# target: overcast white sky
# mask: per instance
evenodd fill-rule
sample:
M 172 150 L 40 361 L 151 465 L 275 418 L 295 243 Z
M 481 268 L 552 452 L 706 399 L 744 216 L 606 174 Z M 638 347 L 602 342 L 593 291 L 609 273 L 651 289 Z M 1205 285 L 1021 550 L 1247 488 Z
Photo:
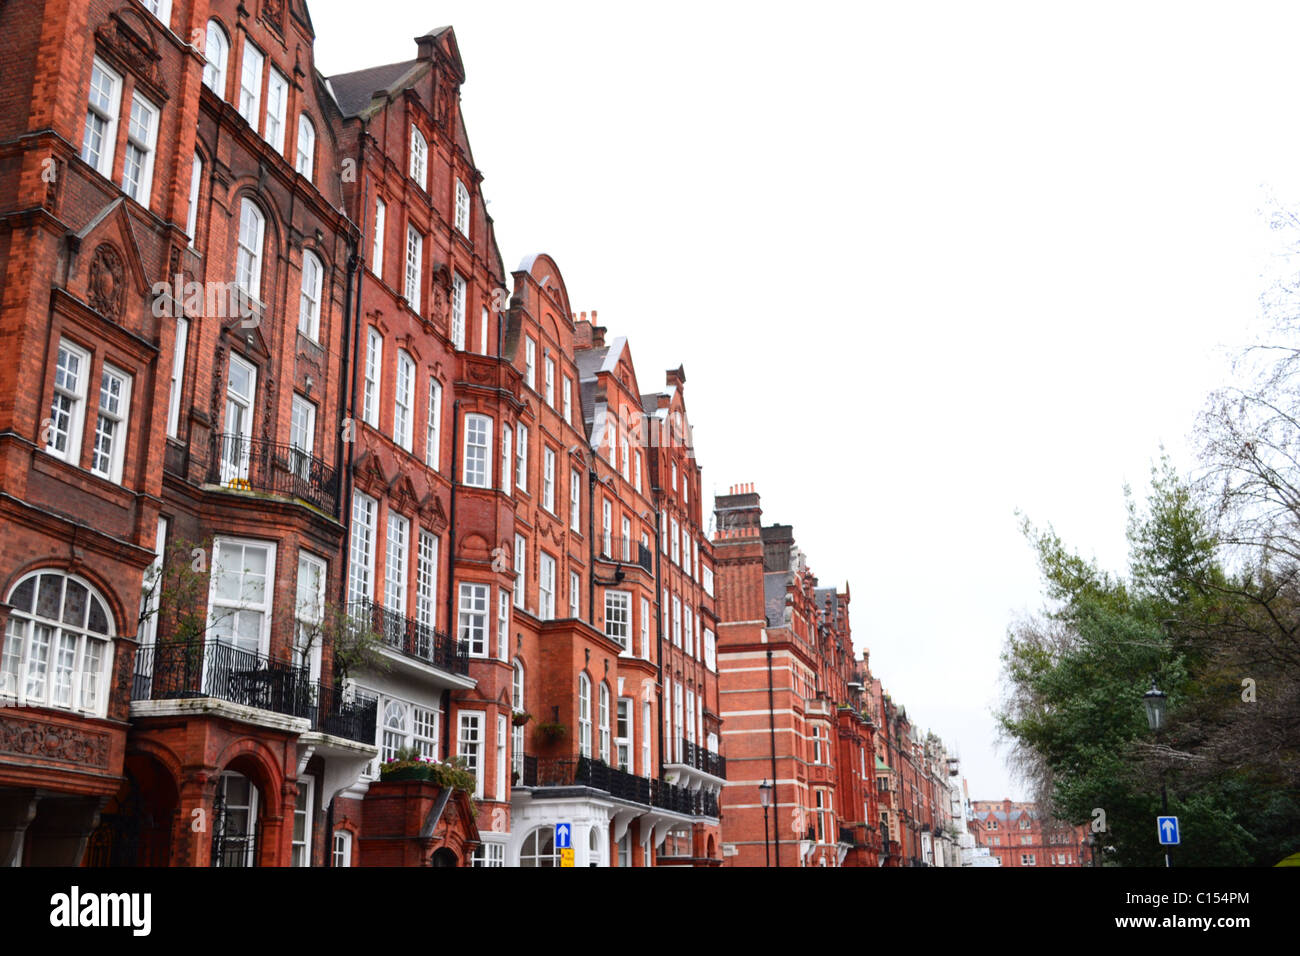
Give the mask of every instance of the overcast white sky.
M 1300 6 L 1256 4 L 744 3 L 408 2 L 313 0 L 319 67 L 326 75 L 414 57 L 413 36 L 452 23 L 468 72 L 462 103 L 508 270 L 533 251 L 555 255 L 577 309 L 596 309 L 611 335 L 628 334 L 644 391 L 663 386 L 663 370 L 681 363 L 707 490 L 755 481 L 767 520 L 791 524 L 823 585 L 850 582 L 855 640 L 896 700 L 961 753 L 973 798 L 1023 795 L 994 746 L 1000 651 L 1010 621 L 1042 605 L 1034 557 L 1018 531 L 1016 508 L 1116 571 L 1125 567 L 1123 483 L 1142 489 L 1162 441 L 1180 465 L 1193 465 L 1188 437 L 1207 392 L 1227 380 L 1227 360 L 1255 321 L 1270 239 L 1258 212 L 1267 186 L 1284 199 L 1300 196 L 1300 72 L 1295 68 Z

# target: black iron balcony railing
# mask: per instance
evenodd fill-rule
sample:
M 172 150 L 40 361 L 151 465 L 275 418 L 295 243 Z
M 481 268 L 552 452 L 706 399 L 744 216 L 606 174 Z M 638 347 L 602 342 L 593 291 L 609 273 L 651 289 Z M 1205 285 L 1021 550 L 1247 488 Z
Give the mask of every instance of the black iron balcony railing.
M 602 560 L 625 564 L 636 564 L 647 572 L 653 574 L 653 552 L 637 539 L 626 539 L 620 536 L 610 536 L 608 548 L 603 537 L 597 539 L 598 557 Z
M 855 846 L 854 832 L 852 828 L 841 827 L 839 831 L 839 843 L 851 846 Z
M 349 605 L 349 613 L 356 620 L 364 621 L 381 636 L 384 644 L 414 658 L 453 674 L 466 675 L 469 670 L 468 644 L 368 600 L 360 600 Z
M 338 515 L 338 487 L 336 470 L 322 461 L 294 446 L 248 438 L 238 434 L 218 434 L 213 436 L 206 481 L 233 489 L 269 492 L 273 494 L 301 499 L 333 516 Z
M 609 793 L 613 797 L 686 815 L 719 817 L 719 810 L 716 795 L 703 791 L 693 791 L 670 784 L 661 779 L 644 778 L 608 765 L 603 761 L 583 756 L 559 758 L 540 758 L 525 755 L 521 784 L 528 787 L 557 787 L 584 786 Z
M 682 748 L 680 762 L 716 777 L 725 778 L 725 758 L 705 748 L 686 739 L 681 739 Z
M 360 742 L 375 743 L 378 698 L 360 694 L 345 694 L 338 688 L 309 679 L 308 669 L 216 641 L 142 645 L 137 652 L 132 700 L 165 700 L 208 697 L 311 721 L 311 729 Z

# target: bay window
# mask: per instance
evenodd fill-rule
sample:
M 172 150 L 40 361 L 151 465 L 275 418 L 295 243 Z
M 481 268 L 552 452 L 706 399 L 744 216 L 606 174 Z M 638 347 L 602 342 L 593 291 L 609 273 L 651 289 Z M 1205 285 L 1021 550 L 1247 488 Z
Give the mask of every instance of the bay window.
M 487 643 L 489 586 L 484 584 L 461 583 L 459 590 L 459 620 L 458 631 L 459 639 L 467 645 L 470 657 L 487 657 Z
M 492 418 L 478 414 L 467 414 L 465 418 L 465 439 L 463 481 L 466 486 L 481 488 L 491 488 L 491 480 Z
M 48 707 L 77 711 L 99 717 L 106 715 L 112 669 L 114 628 L 107 602 L 87 581 L 52 569 L 29 574 L 20 580 L 7 596 L 10 609 L 0 667 L 0 700 L 13 699 L 21 706 Z

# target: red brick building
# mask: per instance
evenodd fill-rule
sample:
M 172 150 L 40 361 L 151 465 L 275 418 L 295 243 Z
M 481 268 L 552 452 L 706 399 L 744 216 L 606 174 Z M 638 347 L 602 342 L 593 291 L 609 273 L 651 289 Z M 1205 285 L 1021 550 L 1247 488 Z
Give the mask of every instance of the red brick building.
M 760 496 L 747 484 L 715 499 L 717 530 L 713 541 L 717 588 L 719 684 L 729 772 L 723 795 L 723 838 L 730 866 L 875 866 L 880 864 L 881 846 L 873 764 L 875 726 L 866 712 L 866 664 L 855 661 L 849 622 L 849 592 L 819 587 L 787 525 L 762 526 Z M 766 811 L 760 787 L 774 783 Z
M 313 29 L 305 3 L 264 0 L 5 4 L 0 129 L 0 336 L 14 356 L 0 403 L 0 519 L 7 548 L 0 555 L 0 863 L 208 865 L 558 865 L 557 826 L 568 822 L 578 865 L 716 865 L 721 862 L 718 797 L 723 780 L 709 544 L 701 528 L 700 474 L 689 439 L 680 367 L 661 393 L 642 393 L 627 342 L 574 315 L 558 265 L 546 255 L 529 258 L 507 281 L 458 104 L 465 71 L 449 27 L 416 38 L 413 59 L 325 79 L 313 66 Z M 457 762 L 472 774 L 472 792 L 382 769 L 396 759 Z
M 1032 802 L 997 801 L 971 801 L 972 817 L 970 828 L 978 847 L 984 847 L 999 860 L 1002 867 L 1078 867 L 1091 865 L 1088 827 L 1064 824 L 1047 816 Z

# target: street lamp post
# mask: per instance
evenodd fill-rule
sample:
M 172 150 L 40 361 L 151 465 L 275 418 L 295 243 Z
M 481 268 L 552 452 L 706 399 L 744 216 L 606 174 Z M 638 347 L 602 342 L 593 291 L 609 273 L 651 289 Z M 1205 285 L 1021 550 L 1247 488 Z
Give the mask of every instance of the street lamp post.
M 1151 687 L 1143 696 L 1143 700 L 1147 715 L 1150 730 L 1158 737 L 1164 725 L 1167 701 L 1167 694 L 1159 690 L 1153 676 Z M 1163 769 L 1162 771 L 1161 797 L 1162 803 L 1162 815 L 1168 815 L 1168 806 L 1167 793 Z M 1166 867 L 1171 867 L 1171 857 L 1167 848 L 1164 855 Z
M 773 784 L 764 779 L 759 788 L 760 802 L 763 809 L 764 823 L 765 865 L 770 867 L 770 850 L 768 820 L 768 810 L 771 805 L 771 797 Z

